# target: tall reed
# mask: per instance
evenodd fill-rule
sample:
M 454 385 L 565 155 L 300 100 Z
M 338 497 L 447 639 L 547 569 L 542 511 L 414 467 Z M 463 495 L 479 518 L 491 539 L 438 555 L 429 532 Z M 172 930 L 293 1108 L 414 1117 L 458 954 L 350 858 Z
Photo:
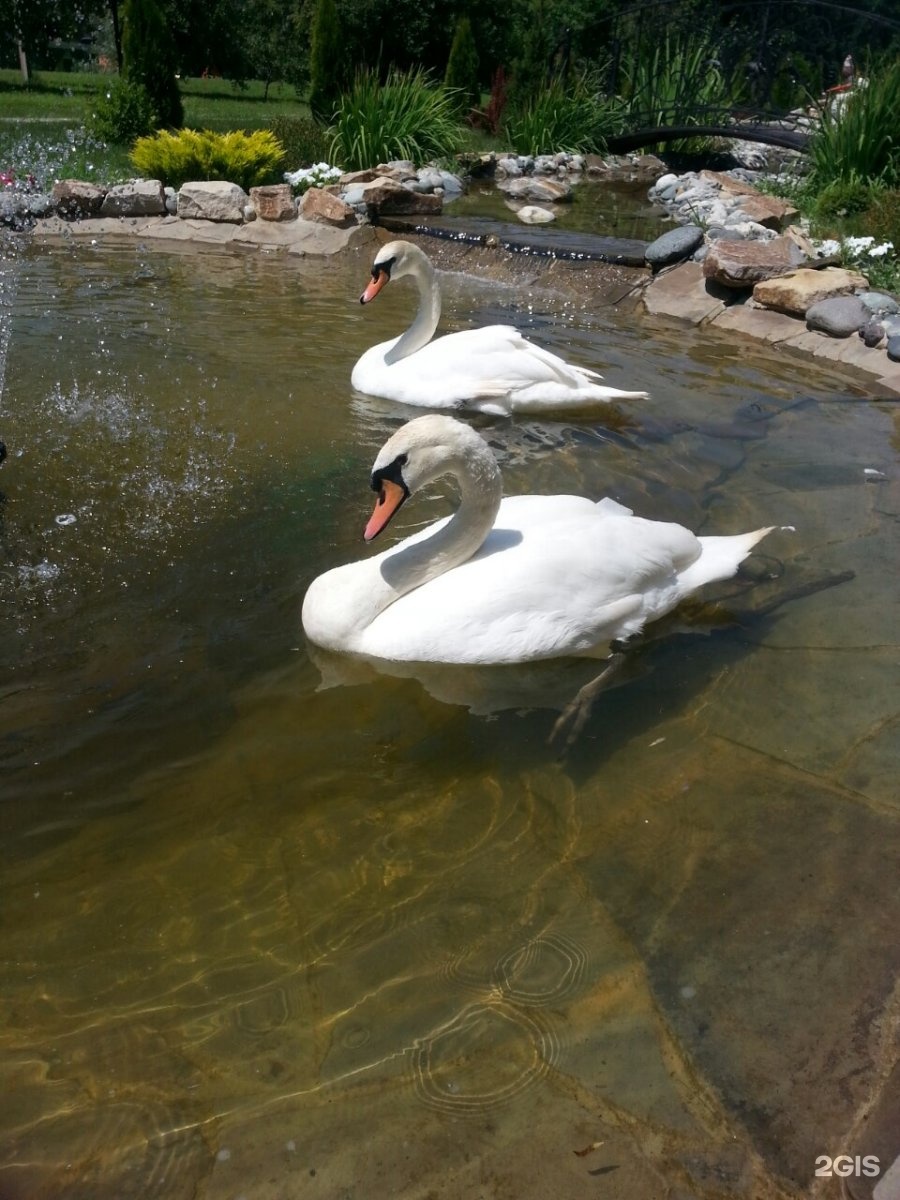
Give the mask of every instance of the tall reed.
M 341 97 L 329 133 L 331 137 L 330 161 L 338 163 L 346 170 L 361 169 L 396 159 L 408 159 L 418 164 L 453 154 L 461 143 L 463 130 L 459 120 L 455 93 L 441 85 L 434 84 L 423 69 L 404 72 L 392 69 L 383 85 L 375 71 L 364 69 L 357 73 L 353 87 Z

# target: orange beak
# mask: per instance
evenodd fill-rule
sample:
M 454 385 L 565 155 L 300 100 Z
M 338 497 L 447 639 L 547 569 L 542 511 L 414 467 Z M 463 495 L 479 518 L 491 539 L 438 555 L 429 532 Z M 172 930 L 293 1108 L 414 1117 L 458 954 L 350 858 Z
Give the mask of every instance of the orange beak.
M 377 273 L 369 283 L 360 297 L 360 303 L 365 304 L 374 299 L 377 295 L 390 280 L 390 276 L 388 272 L 380 268 Z
M 368 542 L 375 538 L 387 525 L 409 494 L 399 485 L 385 478 L 382 483 L 382 487 L 371 517 L 364 531 L 364 539 Z

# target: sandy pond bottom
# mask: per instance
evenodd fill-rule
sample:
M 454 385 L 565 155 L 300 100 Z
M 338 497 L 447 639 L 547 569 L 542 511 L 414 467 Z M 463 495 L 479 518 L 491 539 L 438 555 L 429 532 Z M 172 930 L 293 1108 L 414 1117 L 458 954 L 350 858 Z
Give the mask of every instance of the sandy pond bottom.
M 637 652 L 621 685 L 602 695 L 568 751 L 547 744 L 557 711 L 592 674 L 579 663 L 488 673 L 355 674 L 308 651 L 297 618 L 307 581 L 326 567 L 361 555 L 373 455 L 409 412 L 350 393 L 349 369 L 365 347 L 403 327 L 412 299 L 400 284 L 363 311 L 355 301 L 369 269 L 363 255 L 327 262 L 84 247 L 24 255 L 3 265 L 11 313 L 0 430 L 11 451 L 1 476 L 0 672 L 4 901 L 0 915 L 0 1195 L 5 1200 L 268 1200 L 684 1198 L 840 1196 L 840 1180 L 815 1178 L 817 1156 L 874 1152 L 865 1139 L 897 1101 L 900 824 L 896 784 L 898 488 L 896 406 L 850 392 L 843 377 L 698 331 L 652 330 L 583 285 L 566 296 L 535 285 L 528 263 L 517 265 L 518 285 L 446 273 L 444 329 L 504 319 L 620 386 L 652 390 L 650 402 L 609 409 L 586 421 L 480 421 L 503 466 L 507 491 L 608 493 L 644 514 L 715 533 L 781 523 L 743 579 L 690 609 Z M 404 508 L 406 530 L 445 511 L 450 493 L 439 489 Z

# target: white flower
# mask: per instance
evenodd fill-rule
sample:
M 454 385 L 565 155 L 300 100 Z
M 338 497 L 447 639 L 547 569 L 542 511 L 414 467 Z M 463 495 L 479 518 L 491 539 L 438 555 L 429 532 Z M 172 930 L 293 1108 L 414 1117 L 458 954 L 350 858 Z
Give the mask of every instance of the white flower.
M 877 246 L 874 246 L 868 251 L 869 257 L 882 257 L 893 250 L 893 242 L 887 241 Z
M 840 242 L 833 239 L 827 239 L 817 244 L 819 253 L 824 256 L 831 256 L 839 253 L 841 246 Z

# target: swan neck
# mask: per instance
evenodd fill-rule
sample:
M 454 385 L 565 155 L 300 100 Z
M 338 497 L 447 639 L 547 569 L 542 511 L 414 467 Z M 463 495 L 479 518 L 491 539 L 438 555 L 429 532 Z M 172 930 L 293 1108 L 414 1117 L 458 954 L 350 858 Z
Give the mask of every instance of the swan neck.
M 433 267 L 427 257 L 419 251 L 410 261 L 404 273 L 412 276 L 419 292 L 419 305 L 413 322 L 387 353 L 385 361 L 389 365 L 418 351 L 430 341 L 438 325 L 441 312 L 441 298 Z
M 461 502 L 450 520 L 425 539 L 401 548 L 382 562 L 381 572 L 395 599 L 467 561 L 481 546 L 493 528 L 502 499 L 502 481 L 500 471 L 492 453 L 486 448 L 474 463 L 470 457 L 449 462 L 446 472 L 457 479 Z

